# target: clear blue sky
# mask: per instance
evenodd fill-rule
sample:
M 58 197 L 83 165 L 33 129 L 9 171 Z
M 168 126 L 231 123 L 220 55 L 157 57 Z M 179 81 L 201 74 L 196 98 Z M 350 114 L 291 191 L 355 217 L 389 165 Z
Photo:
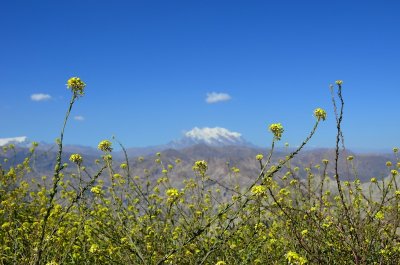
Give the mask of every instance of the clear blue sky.
M 183 132 L 196 127 L 221 127 L 240 133 L 248 140 L 258 145 L 267 146 L 272 138 L 266 129 L 269 123 L 281 122 L 286 129 L 282 142 L 298 145 L 307 134 L 314 122 L 312 115 L 314 108 L 321 107 L 327 110 L 328 118 L 310 144 L 316 147 L 330 147 L 334 145 L 335 124 L 328 85 L 339 79 L 344 80 L 345 114 L 343 126 L 347 147 L 374 149 L 389 148 L 399 145 L 400 35 L 400 1 L 354 1 L 187 1 L 2 1 L 0 8 L 0 138 L 26 136 L 33 140 L 52 142 L 58 136 L 70 95 L 64 84 L 70 76 L 79 76 L 87 83 L 86 95 L 77 102 L 71 117 L 80 116 L 82 120 L 71 119 L 67 129 L 65 141 L 70 144 L 95 145 L 101 140 L 116 135 L 127 147 L 162 144 L 181 137 Z M 231 99 L 211 104 L 206 102 L 207 94 L 212 92 L 228 94 Z

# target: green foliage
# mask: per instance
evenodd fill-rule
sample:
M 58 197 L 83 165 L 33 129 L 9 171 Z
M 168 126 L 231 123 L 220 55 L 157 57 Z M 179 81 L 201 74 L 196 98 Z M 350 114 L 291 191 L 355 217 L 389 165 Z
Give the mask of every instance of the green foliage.
M 400 190 L 397 183 L 399 163 L 397 148 L 393 149 L 396 163 L 387 163 L 389 177 L 381 181 L 373 178 L 368 186 L 355 179 L 351 181 L 342 181 L 337 170 L 338 157 L 344 153 L 343 136 L 340 127 L 343 113 L 342 82 L 337 81 L 340 110 L 336 109 L 336 98 L 332 95 L 337 124 L 336 159 L 336 175 L 327 176 L 327 164 L 332 163 L 324 158 L 314 171 L 309 167 L 304 169 L 307 173 L 307 179 L 299 179 L 299 168 L 292 168 L 290 162 L 308 142 L 317 130 L 318 124 L 326 118 L 326 112 L 321 109 L 315 109 L 316 123 L 300 147 L 275 164 L 270 161 L 274 151 L 275 142 L 279 140 L 284 130 L 281 124 L 273 124 L 269 127 L 273 135 L 271 149 L 267 155 L 258 154 L 254 161 L 260 165 L 260 170 L 248 186 L 221 187 L 218 182 L 213 186 L 206 185 L 213 178 L 207 174 L 208 166 L 207 161 L 193 161 L 193 175 L 183 179 L 183 188 L 174 187 L 170 182 L 170 175 L 183 164 L 178 158 L 175 164 L 164 166 L 162 154 L 156 153 L 155 163 L 160 169 L 161 174 L 156 182 L 151 182 L 146 172 L 141 176 L 132 176 L 128 156 L 124 163 L 115 166 L 111 155 L 112 143 L 107 140 L 101 141 L 98 148 L 104 152 L 98 164 L 98 171 L 93 175 L 84 168 L 85 161 L 79 153 L 70 156 L 72 171 L 61 160 L 64 129 L 72 107 L 78 97 L 83 96 L 85 84 L 77 77 L 67 82 L 73 93 L 58 143 L 59 151 L 52 179 L 48 180 L 46 176 L 28 181 L 24 178 L 29 171 L 37 143 L 33 145 L 28 156 L 22 163 L 5 168 L 0 164 L 0 264 L 220 264 L 396 264 L 400 260 L 399 211 Z M 354 156 L 346 160 L 354 171 Z M 231 171 L 240 178 L 240 170 L 234 166 Z M 3 147 L 3 152 L 12 152 L 14 146 Z

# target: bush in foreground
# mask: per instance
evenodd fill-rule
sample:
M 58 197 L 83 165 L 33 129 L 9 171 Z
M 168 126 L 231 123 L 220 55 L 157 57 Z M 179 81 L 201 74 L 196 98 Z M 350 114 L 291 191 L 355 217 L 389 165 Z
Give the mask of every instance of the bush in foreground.
M 115 165 L 111 156 L 112 142 L 105 140 L 99 143 L 98 148 L 103 152 L 97 173 L 92 174 L 85 169 L 85 158 L 78 154 L 70 155 L 69 163 L 62 161 L 64 132 L 71 110 L 77 99 L 84 95 L 85 84 L 80 78 L 71 78 L 66 85 L 73 92 L 60 135 L 56 163 L 51 181 L 45 177 L 28 180 L 24 177 L 29 171 L 37 144 L 33 144 L 29 154 L 22 163 L 6 168 L 0 165 L 0 264 L 241 264 L 397 264 L 400 259 L 399 227 L 400 223 L 399 209 L 400 191 L 397 182 L 399 163 L 397 155 L 398 149 L 394 149 L 396 163 L 387 163 L 389 177 L 380 181 L 371 178 L 371 185 L 365 186 L 357 178 L 352 181 L 342 181 L 338 173 L 338 160 L 344 148 L 341 126 L 343 115 L 342 81 L 336 81 L 337 95 L 332 92 L 337 127 L 336 144 L 336 155 L 334 161 L 322 160 L 316 175 L 307 167 L 307 179 L 300 179 L 297 168 L 291 168 L 291 161 L 309 141 L 316 131 L 320 122 L 326 119 L 326 112 L 319 108 L 314 111 L 315 123 L 309 134 L 298 148 L 276 163 L 271 162 L 275 145 L 285 131 L 280 123 L 270 124 L 269 129 L 273 136 L 270 151 L 265 157 L 261 154 L 256 156 L 253 163 L 259 163 L 260 168 L 248 186 L 223 187 L 206 185 L 209 178 L 207 161 L 194 161 L 192 177 L 183 179 L 183 188 L 173 187 L 168 178 L 180 164 L 178 159 L 174 165 L 164 166 L 161 153 L 156 154 L 155 162 L 162 170 L 157 182 L 150 182 L 148 171 L 141 176 L 132 176 L 128 156 L 123 164 Z M 326 170 L 329 163 L 334 163 L 336 175 L 328 176 Z M 3 152 L 12 152 L 15 147 L 11 145 L 3 148 Z M 348 163 L 352 163 L 354 157 L 347 157 Z M 221 189 L 227 191 L 227 196 L 222 194 Z

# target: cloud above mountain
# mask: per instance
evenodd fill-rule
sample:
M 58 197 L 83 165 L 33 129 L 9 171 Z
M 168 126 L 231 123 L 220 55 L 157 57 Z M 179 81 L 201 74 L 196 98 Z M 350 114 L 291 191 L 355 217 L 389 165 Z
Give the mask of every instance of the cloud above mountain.
M 37 93 L 36 94 L 32 94 L 30 97 L 32 101 L 46 101 L 51 99 L 51 96 L 49 94 Z
M 212 93 L 207 93 L 206 102 L 210 104 L 226 101 L 228 101 L 232 98 L 231 97 L 229 94 L 225 93 L 210 92 Z
M 82 116 L 78 115 L 76 116 L 74 116 L 74 120 L 79 121 L 83 121 L 86 119 Z

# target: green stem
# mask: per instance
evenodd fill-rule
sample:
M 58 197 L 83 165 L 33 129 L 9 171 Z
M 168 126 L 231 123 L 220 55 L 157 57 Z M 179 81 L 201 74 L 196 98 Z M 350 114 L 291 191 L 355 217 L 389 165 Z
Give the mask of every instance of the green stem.
M 43 217 L 43 222 L 41 230 L 41 234 L 36 258 L 35 265 L 39 265 L 40 264 L 43 252 L 43 245 L 48 219 L 54 206 L 53 203 L 55 196 L 57 193 L 58 184 L 60 180 L 60 173 L 63 169 L 62 162 L 62 153 L 64 133 L 69 116 L 76 98 L 74 93 L 70 101 L 69 107 L 66 114 L 61 132 L 60 138 L 57 142 L 59 148 L 56 161 L 56 165 L 54 170 L 54 174 L 53 187 L 50 191 L 48 204 L 44 218 Z

